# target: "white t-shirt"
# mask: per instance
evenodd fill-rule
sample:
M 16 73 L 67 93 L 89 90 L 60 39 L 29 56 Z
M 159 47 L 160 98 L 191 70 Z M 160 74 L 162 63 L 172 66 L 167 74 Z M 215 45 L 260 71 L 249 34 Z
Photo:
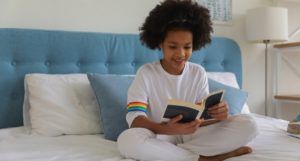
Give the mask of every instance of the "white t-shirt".
M 128 96 L 127 101 L 128 105 L 126 118 L 129 126 L 131 126 L 133 120 L 138 116 L 142 115 L 147 117 L 151 120 L 158 123 L 161 122 L 163 114 L 167 105 L 168 99 L 176 99 L 195 103 L 201 101 L 209 93 L 207 76 L 204 68 L 197 64 L 189 62 L 186 63 L 182 74 L 178 75 L 173 75 L 166 72 L 158 60 L 158 62 L 149 63 L 144 65 L 138 70 L 135 78 L 128 91 Z

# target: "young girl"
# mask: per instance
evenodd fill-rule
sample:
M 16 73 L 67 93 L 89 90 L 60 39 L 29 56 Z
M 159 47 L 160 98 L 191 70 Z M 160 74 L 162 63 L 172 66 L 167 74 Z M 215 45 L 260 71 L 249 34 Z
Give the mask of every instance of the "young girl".
M 161 120 L 169 99 L 177 99 L 197 103 L 208 94 L 208 80 L 204 68 L 200 65 L 189 62 L 188 61 L 192 54 L 193 50 L 199 49 L 211 41 L 212 24 L 210 20 L 209 11 L 191 0 L 166 0 L 158 5 L 152 10 L 141 28 L 140 38 L 143 44 L 152 49 L 160 49 L 163 53 L 163 57 L 160 61 L 146 64 L 141 67 L 137 72 L 135 79 L 128 91 L 128 112 L 126 118 L 130 128 L 122 133 L 118 139 L 118 147 L 122 155 L 128 158 L 132 158 L 138 160 L 189 161 L 212 160 L 217 161 L 226 159 L 232 157 L 246 154 L 252 151 L 251 147 L 244 146 L 256 136 L 257 130 L 255 122 L 249 115 L 228 116 L 228 106 L 225 101 L 208 109 L 209 113 L 216 121 L 210 122 L 198 119 L 194 121 L 186 123 L 177 123 L 181 120 L 182 116 L 180 115 L 166 122 L 162 122 Z

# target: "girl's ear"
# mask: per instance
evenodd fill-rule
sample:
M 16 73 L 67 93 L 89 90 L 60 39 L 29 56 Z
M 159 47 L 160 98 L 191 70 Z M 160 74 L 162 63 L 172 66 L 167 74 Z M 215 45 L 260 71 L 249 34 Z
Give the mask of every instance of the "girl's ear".
M 162 50 L 162 42 L 161 44 L 160 42 L 159 47 L 159 48 L 157 49 Z

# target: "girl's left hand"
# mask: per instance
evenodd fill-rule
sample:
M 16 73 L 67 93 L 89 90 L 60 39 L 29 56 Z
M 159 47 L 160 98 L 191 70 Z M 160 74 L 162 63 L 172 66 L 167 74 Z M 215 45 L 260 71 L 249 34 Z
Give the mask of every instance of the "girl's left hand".
M 229 109 L 227 103 L 223 101 L 224 102 L 221 102 L 218 104 L 212 107 L 208 108 L 208 114 L 214 118 L 214 119 L 222 121 L 220 120 L 226 120 L 229 116 Z

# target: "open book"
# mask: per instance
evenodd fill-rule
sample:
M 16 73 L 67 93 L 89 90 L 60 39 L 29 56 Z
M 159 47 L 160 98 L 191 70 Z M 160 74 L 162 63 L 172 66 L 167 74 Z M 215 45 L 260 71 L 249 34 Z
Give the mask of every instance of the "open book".
M 172 99 L 168 101 L 168 104 L 164 113 L 163 118 L 171 119 L 181 114 L 184 117 L 178 122 L 182 123 L 189 122 L 194 120 L 197 118 L 204 118 L 205 120 L 213 118 L 207 113 L 208 108 L 209 108 L 221 102 L 223 98 L 224 92 L 223 90 L 219 90 L 211 93 L 204 99 L 202 101 L 201 105 L 194 104 L 194 103 L 177 100 Z

